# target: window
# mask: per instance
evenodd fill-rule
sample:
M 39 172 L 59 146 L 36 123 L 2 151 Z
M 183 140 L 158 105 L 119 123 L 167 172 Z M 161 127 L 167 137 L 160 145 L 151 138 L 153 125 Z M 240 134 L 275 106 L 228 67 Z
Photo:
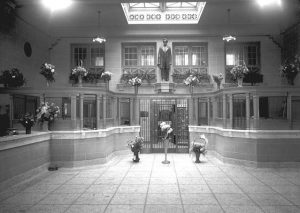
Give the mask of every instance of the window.
M 123 52 L 122 50 L 123 57 L 122 55 L 123 61 L 123 66 L 126 67 L 130 67 L 143 66 L 145 67 L 150 66 L 154 66 L 155 64 L 155 57 L 156 53 L 155 44 L 151 43 L 147 44 L 144 43 L 140 44 L 123 44 Z
M 185 45 L 177 44 L 176 43 L 173 45 L 174 51 L 174 62 L 175 66 L 189 66 L 206 67 L 207 65 L 207 60 L 208 56 L 207 45 L 206 43 L 186 44 Z
M 258 42 L 254 42 L 250 43 L 232 43 L 226 44 L 225 48 L 226 52 L 226 65 L 229 66 L 241 65 L 245 63 L 247 67 L 259 67 L 260 65 L 259 57 L 260 55 L 260 47 Z
M 105 49 L 104 44 L 73 44 L 72 47 L 72 68 L 76 66 L 81 65 L 88 69 L 90 71 L 98 71 L 104 67 L 105 63 Z

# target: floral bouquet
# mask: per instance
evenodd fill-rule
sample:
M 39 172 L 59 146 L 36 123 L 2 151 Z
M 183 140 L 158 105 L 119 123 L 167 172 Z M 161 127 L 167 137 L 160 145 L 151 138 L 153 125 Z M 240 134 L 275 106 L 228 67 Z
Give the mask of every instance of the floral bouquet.
M 300 70 L 300 56 L 296 55 L 293 60 L 286 60 L 284 64 L 281 67 L 281 75 L 284 77 L 286 77 L 289 83 L 289 84 L 293 85 L 294 83 L 294 79 Z
M 51 64 L 47 63 L 43 63 L 45 64 L 42 64 L 40 74 L 41 74 L 45 77 L 47 81 L 52 82 L 56 81 L 55 80 L 54 78 L 55 70 L 55 66 Z
M 223 79 L 224 78 L 222 73 L 218 74 L 220 75 L 213 75 L 213 80 L 217 83 L 218 87 L 221 83 Z
M 60 112 L 60 110 L 58 106 L 54 106 L 56 105 L 53 103 L 50 104 L 47 102 L 44 103 L 42 102 L 40 107 L 37 110 L 37 119 L 40 123 L 44 123 L 42 122 L 47 121 L 52 122 L 57 117 Z
M 188 86 L 197 86 L 195 85 L 199 84 L 199 79 L 195 76 L 191 75 L 189 76 L 184 80 L 184 84 Z
M 134 141 L 130 141 L 128 144 L 128 147 L 130 147 L 131 151 L 134 153 L 135 159 L 132 160 L 135 162 L 139 162 L 140 158 L 139 159 L 138 154 L 141 150 L 143 145 L 144 139 L 143 137 L 137 137 L 137 135 Z
M 129 79 L 128 83 L 132 86 L 140 86 L 142 82 L 142 80 L 140 78 L 137 77 Z
M 24 126 L 26 130 L 26 134 L 30 134 L 31 132 L 31 127 L 35 124 L 35 120 L 33 116 L 29 113 L 27 113 L 19 119 L 19 123 L 20 123 Z
M 233 75 L 234 79 L 240 79 L 244 78 L 245 74 L 247 74 L 249 71 L 246 65 L 245 66 L 245 62 L 243 65 L 237 65 L 233 67 L 230 71 L 231 74 Z
M 87 76 L 88 72 L 83 66 L 78 66 L 74 68 L 73 67 L 71 74 L 71 75 L 77 77 L 78 79 L 79 75 L 81 77 Z
M 160 123 L 160 127 L 161 131 L 162 132 L 164 136 L 163 138 L 164 140 L 172 138 L 171 137 L 172 132 L 173 134 L 173 130 L 170 125 L 165 122 L 161 122 L 163 123 Z
M 208 143 L 208 141 L 206 137 L 204 136 L 206 135 L 201 135 L 200 138 L 200 140 L 196 142 L 195 139 L 192 143 L 190 148 L 190 152 L 193 151 L 195 153 L 196 157 L 196 161 L 194 162 L 199 163 L 200 163 L 200 154 L 201 154 L 205 155 L 207 152 L 206 147 Z
M 112 73 L 108 71 L 106 71 L 101 74 L 101 78 L 105 81 L 110 81 L 111 79 Z
M 18 87 L 23 86 L 25 82 L 25 78 L 24 78 L 22 73 L 16 68 L 12 68 L 14 69 L 2 71 L 1 80 L 3 84 L 9 87 Z

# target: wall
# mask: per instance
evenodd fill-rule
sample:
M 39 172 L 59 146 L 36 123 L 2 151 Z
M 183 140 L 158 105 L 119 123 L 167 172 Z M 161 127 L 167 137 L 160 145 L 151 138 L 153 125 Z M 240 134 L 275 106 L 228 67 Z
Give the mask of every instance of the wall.
M 16 23 L 16 27 L 14 31 L 10 34 L 0 34 L 0 71 L 13 68 L 18 68 L 23 74 L 26 80 L 26 86 L 32 87 L 33 86 L 38 88 L 46 84 L 45 78 L 39 74 L 40 70 L 41 64 L 49 60 L 49 56 L 48 49 L 50 46 L 51 37 L 37 28 L 23 21 L 18 18 Z M 28 41 L 31 45 L 32 51 L 31 57 L 27 57 L 24 52 L 24 43 Z
M 50 133 L 35 133 L 31 135 L 20 135 L 4 137 L 0 138 L 0 183 L 18 175 L 22 174 L 41 166 L 45 166 L 49 163 L 50 159 Z
M 208 148 L 211 152 L 215 152 L 218 157 L 225 162 L 248 166 L 256 166 L 260 167 L 277 166 L 285 165 L 296 166 L 300 164 L 300 158 L 299 153 L 300 145 L 299 141 L 300 131 L 298 130 L 290 131 L 292 130 L 281 130 L 273 131 L 263 130 L 259 131 L 245 130 L 231 130 L 214 127 L 209 127 L 189 126 L 190 138 L 197 138 L 204 133 L 208 140 Z

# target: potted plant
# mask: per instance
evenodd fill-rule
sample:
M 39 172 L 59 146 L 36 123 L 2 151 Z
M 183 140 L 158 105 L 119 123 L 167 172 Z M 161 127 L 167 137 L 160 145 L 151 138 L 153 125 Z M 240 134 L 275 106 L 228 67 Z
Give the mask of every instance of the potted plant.
M 6 87 L 20 87 L 24 85 L 25 83 L 25 79 L 22 73 L 16 68 L 12 68 L 11 70 L 6 70 L 2 71 L 2 74 L 1 79 L 3 83 Z
M 251 87 L 252 86 L 256 83 L 260 83 L 263 82 L 263 75 L 259 73 L 259 68 L 255 67 L 251 68 L 249 68 L 249 71 L 246 75 L 245 73 L 244 80 L 242 80 L 246 83 L 251 83 Z
M 235 80 L 237 80 L 238 83 L 238 87 L 242 87 L 243 79 L 246 73 L 247 74 L 249 71 L 246 65 L 245 64 L 244 62 L 243 65 L 237 65 L 232 68 L 230 72 L 233 76 Z
M 195 76 L 191 75 L 189 76 L 184 80 L 184 84 L 190 87 L 190 93 L 193 93 L 193 87 L 199 84 L 199 79 Z
M 206 147 L 208 143 L 208 141 L 206 137 L 204 136 L 206 135 L 201 135 L 199 140 L 197 142 L 194 138 L 194 140 L 191 145 L 190 148 L 191 149 L 190 152 L 192 151 L 194 152 L 196 156 L 196 160 L 195 163 L 200 163 L 200 154 L 201 154 L 205 155 L 207 152 Z
M 112 73 L 110 71 L 106 71 L 101 74 L 101 78 L 106 82 L 110 81 L 111 79 Z
M 134 86 L 135 92 L 136 95 L 138 92 L 138 87 L 141 86 L 142 80 L 140 78 L 136 77 L 134 78 L 129 79 L 128 84 L 132 86 Z
M 27 134 L 31 134 L 31 129 L 34 124 L 35 124 L 35 120 L 33 116 L 29 113 L 27 113 L 19 119 L 19 122 L 25 127 L 26 133 Z
M 224 78 L 222 73 L 218 74 L 220 75 L 213 75 L 213 79 L 217 85 L 218 90 L 220 90 L 220 86 L 223 79 Z
M 55 66 L 51 64 L 47 63 L 43 63 L 41 67 L 41 69 L 40 74 L 41 74 L 45 77 L 47 82 L 47 86 L 49 86 L 49 83 L 51 83 L 55 81 L 54 75 L 55 73 Z
M 139 162 L 140 159 L 138 153 L 139 155 L 139 153 L 142 149 L 143 144 L 144 140 L 144 138 L 142 137 L 137 137 L 137 135 L 134 141 L 130 141 L 128 144 L 128 145 L 133 153 L 134 153 L 134 157 L 133 161 L 135 162 Z
M 58 115 L 60 112 L 60 108 L 53 103 L 44 102 L 46 103 L 41 103 L 41 105 L 37 110 L 37 116 L 36 114 L 37 119 L 41 126 L 43 126 L 44 122 L 44 121 L 48 121 L 48 125 L 47 128 L 48 130 L 52 130 L 52 127 L 55 119 Z
M 290 85 L 294 85 L 294 80 L 300 70 L 300 56 L 296 55 L 294 58 L 289 60 L 287 59 L 281 67 L 281 75 L 282 77 L 286 77 L 287 80 Z
M 87 76 L 88 72 L 85 67 L 84 68 L 81 64 L 80 66 L 78 66 L 72 69 L 70 77 L 71 80 L 75 80 L 75 82 L 78 82 L 79 86 L 82 86 L 82 78 L 86 76 Z

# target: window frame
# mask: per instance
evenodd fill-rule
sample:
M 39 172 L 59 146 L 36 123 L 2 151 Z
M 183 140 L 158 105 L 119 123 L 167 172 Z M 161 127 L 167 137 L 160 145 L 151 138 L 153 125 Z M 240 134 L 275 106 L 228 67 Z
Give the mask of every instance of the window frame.
M 194 68 L 199 68 L 197 67 L 204 68 L 208 68 L 209 64 L 208 63 L 208 43 L 206 42 L 174 42 L 172 46 L 173 51 L 173 58 L 172 56 L 173 62 L 173 66 L 176 68 L 189 68 L 187 67 Z M 188 49 L 188 65 L 176 65 L 176 56 L 175 51 L 176 47 L 187 47 Z M 193 54 L 193 48 L 196 47 L 204 48 L 204 52 L 199 52 L 200 54 L 200 58 L 199 57 L 200 63 L 199 65 L 194 65 L 192 64 L 193 60 L 192 58 Z M 205 61 L 204 65 L 203 63 L 202 65 L 201 61 Z M 201 58 L 201 57 L 205 57 L 203 58 Z
M 105 44 L 84 43 L 74 43 L 72 44 L 71 45 L 71 66 L 72 68 L 77 66 L 80 65 L 75 62 L 75 57 L 74 59 L 75 52 L 75 48 L 86 48 L 87 50 L 86 63 L 83 63 L 83 65 L 87 70 L 92 71 L 100 71 L 104 69 L 105 67 Z M 103 58 L 103 65 L 101 66 L 96 66 L 92 64 L 92 48 L 99 48 L 100 53 L 100 57 L 102 54 Z
M 156 43 L 152 42 L 124 42 L 126 43 L 122 43 L 121 60 L 122 58 L 122 68 L 126 68 L 141 67 L 145 68 L 148 67 L 155 67 L 157 63 L 157 58 Z M 125 65 L 125 48 L 129 48 L 127 47 L 136 47 L 137 49 L 137 65 Z M 153 48 L 153 65 L 142 65 L 142 48 L 146 48 L 144 47 L 149 47 Z

